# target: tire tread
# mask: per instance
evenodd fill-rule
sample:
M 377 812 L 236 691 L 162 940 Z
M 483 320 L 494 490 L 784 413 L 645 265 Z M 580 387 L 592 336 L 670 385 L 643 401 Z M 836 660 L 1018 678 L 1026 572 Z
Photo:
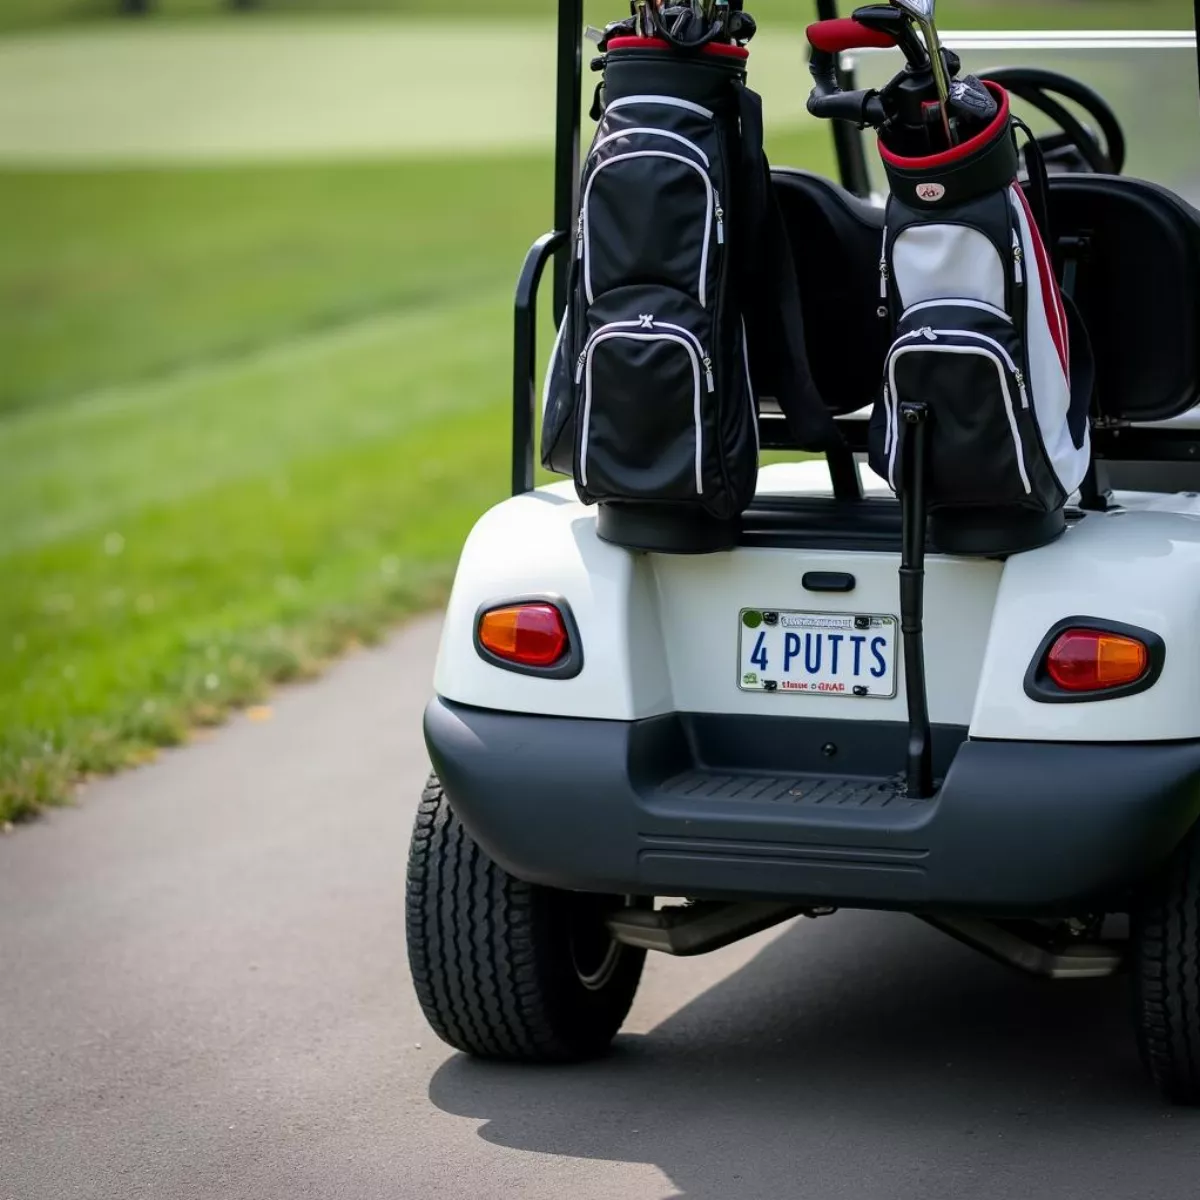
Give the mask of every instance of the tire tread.
M 645 954 L 631 951 L 605 997 L 578 999 L 576 980 L 565 978 L 552 905 L 565 903 L 565 896 L 512 877 L 485 854 L 454 814 L 438 779 L 432 775 L 422 794 L 415 820 L 409 856 L 406 892 L 406 930 L 410 970 L 418 1001 L 433 1031 L 449 1045 L 477 1057 L 530 1062 L 574 1061 L 594 1056 L 606 1048 L 630 1008 Z
M 1141 1054 L 1148 1072 L 1166 1099 L 1178 1105 L 1200 1106 L 1200 838 L 1195 833 L 1182 844 L 1160 878 L 1144 897 L 1134 920 L 1134 972 L 1135 1010 Z

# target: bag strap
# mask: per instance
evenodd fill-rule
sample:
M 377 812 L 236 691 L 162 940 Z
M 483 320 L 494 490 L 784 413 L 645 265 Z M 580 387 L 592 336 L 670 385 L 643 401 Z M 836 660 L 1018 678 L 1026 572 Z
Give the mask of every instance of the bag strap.
M 1016 137 L 1015 129 L 1023 130 L 1027 142 L 1025 158 L 1029 182 L 1030 204 L 1044 243 L 1048 249 L 1053 245 L 1050 225 L 1049 202 L 1049 177 L 1043 152 L 1034 134 L 1025 122 L 1015 116 L 1011 118 L 1014 129 L 1014 142 Z
M 739 259 L 739 295 L 746 322 L 746 337 L 755 392 L 775 397 L 785 418 L 791 438 L 802 450 L 821 451 L 843 447 L 845 442 L 812 377 L 807 358 L 800 293 L 786 227 L 770 178 L 764 147 L 764 129 L 761 97 L 740 82 L 734 84 L 741 129 L 741 161 L 738 165 L 743 209 L 738 219 L 739 236 L 744 240 Z

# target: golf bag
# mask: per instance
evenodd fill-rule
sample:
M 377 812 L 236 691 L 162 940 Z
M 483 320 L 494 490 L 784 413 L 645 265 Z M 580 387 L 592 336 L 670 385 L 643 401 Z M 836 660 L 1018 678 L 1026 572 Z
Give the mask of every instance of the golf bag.
M 573 476 L 581 501 L 599 505 L 598 533 L 607 540 L 641 549 L 688 553 L 726 549 L 736 538 L 738 519 L 755 494 L 758 464 L 758 399 L 765 394 L 776 398 L 799 445 L 817 451 L 838 437 L 807 369 L 798 286 L 762 143 L 761 101 L 745 85 L 746 50 L 718 42 L 687 53 L 658 38 L 623 36 L 607 40 L 600 124 L 585 160 L 566 308 L 549 365 L 544 400 L 542 463 L 552 471 Z
M 995 119 L 978 135 L 943 153 L 914 158 L 889 147 L 885 134 L 879 145 L 891 186 L 880 266 L 880 313 L 893 322 L 894 340 L 887 356 L 881 397 L 874 410 L 870 435 L 870 464 L 898 493 L 903 487 L 904 405 L 920 402 L 928 413 L 924 487 L 934 544 L 946 553 L 987 555 L 1017 552 L 1051 541 L 1065 529 L 1064 504 L 1084 479 L 1090 459 L 1088 422 L 1093 374 L 1087 335 L 1060 291 L 1043 236 L 1047 224 L 1045 169 L 1031 145 L 1028 196 L 1018 180 L 1018 152 L 1006 93 L 988 83 L 1000 107 Z

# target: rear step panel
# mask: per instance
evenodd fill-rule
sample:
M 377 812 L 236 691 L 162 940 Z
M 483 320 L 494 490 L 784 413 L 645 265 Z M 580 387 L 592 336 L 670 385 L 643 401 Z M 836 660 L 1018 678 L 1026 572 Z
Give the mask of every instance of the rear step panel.
M 679 714 L 635 722 L 597 721 L 482 711 L 435 699 L 427 709 L 425 727 L 431 758 L 457 814 L 489 856 L 518 878 L 566 889 L 718 899 L 787 898 L 803 903 L 945 911 L 1049 915 L 1109 897 L 1162 862 L 1200 813 L 1200 741 L 1150 745 L 1078 745 L 963 741 L 964 729 L 934 727 L 934 760 L 940 788 L 929 800 L 909 800 L 896 779 L 868 774 L 870 764 L 903 760 L 904 725 Z

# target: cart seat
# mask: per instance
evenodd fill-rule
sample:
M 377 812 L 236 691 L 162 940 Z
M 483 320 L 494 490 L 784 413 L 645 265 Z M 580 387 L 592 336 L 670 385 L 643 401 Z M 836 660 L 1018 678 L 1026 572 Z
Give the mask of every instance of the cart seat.
M 1184 413 L 1200 402 L 1200 213 L 1167 188 L 1131 177 L 1076 174 L 1050 176 L 1051 235 L 1055 260 L 1087 328 L 1096 358 L 1095 415 L 1111 420 L 1138 422 L 1166 420 Z M 799 281 L 812 373 L 828 405 L 838 416 L 856 412 L 874 402 L 891 336 L 889 322 L 878 317 L 880 252 L 884 211 L 812 172 L 777 168 L 772 176 L 788 230 Z

